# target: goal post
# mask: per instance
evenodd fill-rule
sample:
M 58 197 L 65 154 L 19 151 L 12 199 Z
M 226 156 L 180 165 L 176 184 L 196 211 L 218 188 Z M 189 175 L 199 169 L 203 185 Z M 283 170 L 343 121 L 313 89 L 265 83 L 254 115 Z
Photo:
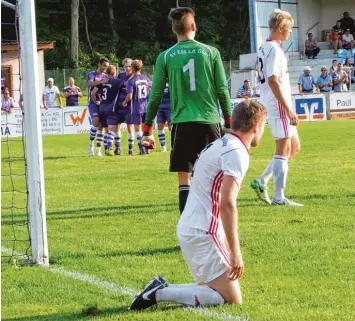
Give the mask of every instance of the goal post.
M 49 264 L 49 258 L 47 236 L 45 197 L 43 155 L 40 107 L 39 99 L 40 95 L 39 84 L 37 46 L 35 9 L 35 0 L 17 0 L 17 10 L 19 26 L 19 39 L 20 61 L 21 65 L 20 72 L 22 76 L 24 108 L 25 148 L 27 163 L 27 175 L 28 203 L 31 247 L 32 251 L 31 259 L 34 264 L 48 266 Z

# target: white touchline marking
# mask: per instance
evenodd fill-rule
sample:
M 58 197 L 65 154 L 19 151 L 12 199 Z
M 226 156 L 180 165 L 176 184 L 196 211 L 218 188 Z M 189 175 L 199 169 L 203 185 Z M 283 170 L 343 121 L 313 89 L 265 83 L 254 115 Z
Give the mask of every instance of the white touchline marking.
M 88 275 L 77 272 L 74 272 L 62 269 L 62 268 L 39 266 L 45 269 L 54 273 L 60 274 L 64 276 L 79 280 L 99 287 L 108 291 L 109 292 L 117 294 L 123 294 L 131 296 L 135 296 L 135 295 L 140 292 L 130 288 L 120 286 L 120 285 L 110 282 L 101 280 L 93 276 Z M 219 319 L 223 321 L 251 321 L 248 316 L 235 316 L 225 313 L 219 313 L 211 311 L 201 307 L 197 308 L 189 307 L 184 307 L 183 310 L 185 311 L 194 313 L 213 318 Z M 7 248 L 1 247 L 1 251 L 10 255 L 21 256 L 25 255 Z

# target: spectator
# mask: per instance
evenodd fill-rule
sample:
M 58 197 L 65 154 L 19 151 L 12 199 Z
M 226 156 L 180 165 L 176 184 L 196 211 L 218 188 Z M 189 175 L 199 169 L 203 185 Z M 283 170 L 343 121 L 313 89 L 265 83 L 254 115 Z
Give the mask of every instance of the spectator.
M 304 68 L 304 72 L 299 78 L 298 84 L 299 86 L 299 94 L 302 95 L 304 94 L 302 93 L 313 93 L 313 85 L 317 85 L 316 84 L 314 77 L 311 74 L 311 68 L 307 66 L 307 67 Z
M 57 86 L 54 86 L 54 82 L 53 78 L 49 78 L 47 82 L 49 84 L 44 88 L 42 98 L 43 106 L 46 110 L 50 107 L 56 107 L 56 99 L 58 96 L 59 102 L 59 107 L 62 108 L 62 101 L 61 99 L 59 90 Z
M 353 36 L 350 32 L 350 29 L 346 29 L 346 30 L 342 37 L 342 46 L 344 49 L 351 50 L 354 48 L 354 40 Z
M 337 92 L 347 91 L 348 90 L 347 86 L 349 82 L 348 76 L 346 72 L 343 69 L 343 64 L 338 62 L 337 69 L 333 74 L 332 76 L 334 85 L 334 91 Z
M 344 31 L 341 27 L 341 22 L 339 21 L 338 20 L 336 24 L 332 29 L 332 33 L 330 36 L 331 43 L 331 47 L 334 49 L 334 53 L 337 53 L 337 49 L 341 49 L 342 47 L 342 36 L 344 32 Z
M 350 88 L 350 83 L 354 83 L 354 65 L 351 58 L 347 58 L 344 64 L 345 70 L 345 72 L 347 72 L 349 80 L 348 87 L 349 90 Z
M 63 91 L 64 95 L 66 99 L 66 106 L 78 106 L 79 104 L 79 97 L 81 97 L 84 95 L 83 94 L 80 88 L 76 86 L 75 85 L 75 81 L 74 77 L 69 77 L 68 81 L 69 85 L 70 86 L 65 87 Z
M 18 107 L 17 103 L 16 103 L 15 99 L 10 96 L 10 92 L 8 88 L 4 86 L 4 90 L 3 95 L 1 101 L 1 110 L 3 110 L 7 112 L 7 113 L 11 113 L 11 112 L 14 107 Z
M 320 51 L 320 49 L 317 45 L 316 41 L 314 40 L 313 39 L 313 35 L 312 33 L 308 33 L 308 38 L 305 42 L 305 53 L 308 58 L 311 58 L 311 56 L 314 60 Z
M 318 78 L 317 81 L 317 85 L 319 89 L 320 92 L 330 92 L 332 88 L 333 84 L 333 81 L 331 75 L 327 73 L 327 68 L 326 66 L 322 66 L 321 69 L 321 74 Z
M 354 19 L 353 19 L 349 16 L 349 12 L 344 12 L 343 17 L 340 21 L 341 23 L 341 28 L 344 30 L 350 29 L 350 32 L 353 33 L 355 32 L 355 23 Z
M 239 89 L 236 96 L 238 98 L 248 98 L 252 97 L 252 89 L 249 80 L 245 80 L 244 83 Z
M 332 62 L 332 66 L 330 68 L 330 74 L 332 75 L 337 69 L 337 61 L 335 58 Z

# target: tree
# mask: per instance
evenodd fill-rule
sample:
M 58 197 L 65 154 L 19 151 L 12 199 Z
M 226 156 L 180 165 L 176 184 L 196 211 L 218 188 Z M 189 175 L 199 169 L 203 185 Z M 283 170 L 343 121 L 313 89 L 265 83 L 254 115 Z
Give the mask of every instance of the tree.
M 118 36 L 116 29 L 115 18 L 113 9 L 112 0 L 108 0 L 108 8 L 109 18 L 112 34 L 113 40 L 116 41 L 117 41 L 119 37 Z
M 86 12 L 86 8 L 84 2 L 84 0 L 81 0 L 81 3 L 83 8 L 83 12 L 85 28 L 85 32 L 89 48 L 90 54 L 93 50 L 92 45 L 90 39 L 88 28 L 87 17 Z
M 72 0 L 71 3 L 71 38 L 70 59 L 73 66 L 73 68 L 77 68 L 78 67 L 79 45 L 79 0 Z

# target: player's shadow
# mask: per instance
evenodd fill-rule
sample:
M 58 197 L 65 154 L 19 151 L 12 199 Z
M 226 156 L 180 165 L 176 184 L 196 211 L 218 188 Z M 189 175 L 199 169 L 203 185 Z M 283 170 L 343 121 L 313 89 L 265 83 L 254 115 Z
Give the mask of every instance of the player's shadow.
M 114 251 L 103 254 L 97 255 L 100 257 L 105 257 L 134 256 L 143 256 L 159 254 L 165 254 L 180 253 L 181 251 L 179 247 L 177 246 L 171 246 L 173 247 L 157 248 L 147 248 L 139 250 L 133 251 L 126 251 L 128 250 L 120 251 Z
M 61 313 L 46 315 L 30 316 L 14 318 L 3 318 L 0 320 L 7 321 L 45 321 L 64 320 L 69 321 L 84 320 L 89 319 L 94 317 L 96 321 L 102 318 L 112 317 L 115 315 L 127 315 L 127 319 L 131 314 L 131 317 L 140 312 L 130 311 L 128 306 L 124 307 L 108 308 L 86 313 L 87 312 L 67 313 Z M 152 308 L 149 310 L 153 311 L 157 309 L 160 311 L 170 311 L 178 309 L 182 309 L 180 305 L 165 304 L 160 306 L 157 308 Z
M 114 206 L 106 207 L 99 207 L 72 209 L 68 210 L 47 212 L 47 221 L 54 220 L 64 220 L 77 219 L 92 218 L 123 215 L 132 214 L 145 214 L 153 212 L 160 208 L 167 208 L 172 207 L 177 208 L 177 203 L 164 203 L 162 204 L 155 204 L 133 205 Z M 10 225 L 14 223 L 13 218 L 18 224 L 25 222 L 27 216 L 24 212 L 23 214 L 16 214 L 14 217 L 10 214 L 2 215 L 2 224 L 6 225 Z

